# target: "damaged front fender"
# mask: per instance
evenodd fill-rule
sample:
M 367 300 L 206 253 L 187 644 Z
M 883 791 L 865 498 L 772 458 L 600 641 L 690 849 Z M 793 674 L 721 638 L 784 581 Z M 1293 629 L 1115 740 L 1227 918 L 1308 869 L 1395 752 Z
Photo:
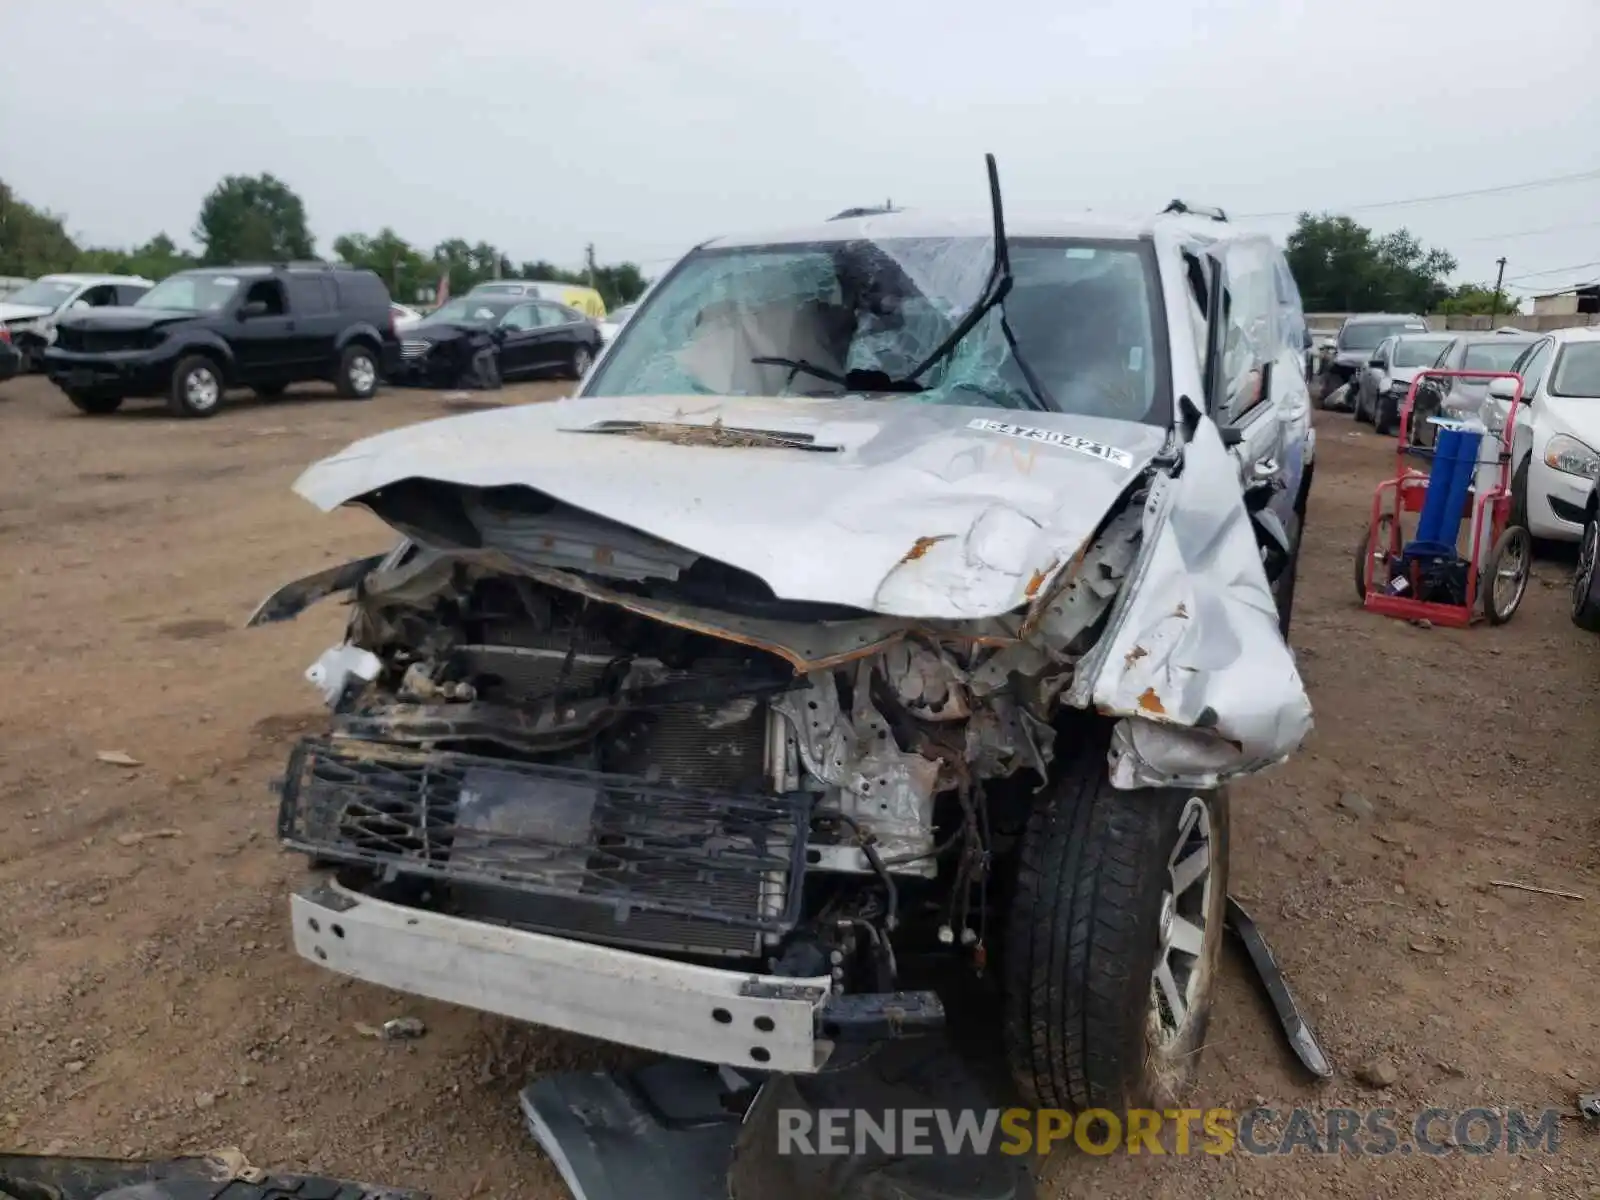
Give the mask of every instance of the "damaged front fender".
M 1176 475 L 1158 475 L 1144 508 L 1142 546 L 1127 585 L 1120 592 L 1103 635 L 1082 662 L 1067 702 L 1118 718 L 1110 754 L 1112 782 L 1120 788 L 1178 785 L 1205 788 L 1283 760 L 1297 748 L 1312 728 L 1311 707 L 1292 654 L 1280 633 L 1278 614 L 1262 564 L 1259 544 L 1239 489 L 1239 468 L 1210 419 L 1201 418 Z

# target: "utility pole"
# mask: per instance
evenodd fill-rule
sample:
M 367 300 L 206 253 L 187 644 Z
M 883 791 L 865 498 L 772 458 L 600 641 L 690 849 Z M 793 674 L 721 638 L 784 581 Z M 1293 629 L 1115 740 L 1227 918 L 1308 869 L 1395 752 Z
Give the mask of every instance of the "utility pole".
M 585 260 L 588 284 L 592 289 L 595 285 L 596 273 L 596 263 L 595 248 L 593 243 L 588 243 L 585 249 Z
M 1493 328 L 1494 323 L 1498 316 L 1499 307 L 1504 270 L 1507 263 L 1506 257 L 1502 257 L 1497 260 L 1498 267 L 1490 317 L 1490 327 Z

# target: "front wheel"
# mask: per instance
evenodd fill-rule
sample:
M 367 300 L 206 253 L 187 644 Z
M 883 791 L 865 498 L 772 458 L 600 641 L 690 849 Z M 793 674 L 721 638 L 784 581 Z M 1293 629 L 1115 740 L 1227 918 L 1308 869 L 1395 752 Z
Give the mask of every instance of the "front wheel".
M 1171 1105 L 1189 1078 L 1204 1044 L 1224 930 L 1228 855 L 1227 792 L 1172 788 L 1126 791 L 1111 787 L 1107 763 L 1109 724 L 1100 722 L 1063 767 L 1061 776 L 1037 799 L 1020 846 L 1003 955 L 1004 1031 L 1009 1067 L 1024 1095 L 1036 1107 L 1113 1109 Z
M 346 347 L 341 356 L 336 383 L 340 397 L 351 399 L 364 400 L 372 398 L 376 393 L 378 382 L 378 370 L 374 353 L 366 344 L 356 343 Z
M 1597 585 L 1596 563 L 1600 555 L 1600 513 L 1590 513 L 1580 542 L 1578 561 L 1574 575 L 1572 588 L 1571 619 L 1576 626 L 1590 632 L 1600 632 L 1600 589 Z
M 1382 435 L 1390 435 L 1394 433 L 1398 422 L 1397 401 L 1379 394 L 1374 400 L 1373 423 L 1375 433 Z
M 574 352 L 570 369 L 573 380 L 580 380 L 584 378 L 593 362 L 593 353 L 587 345 L 579 344 Z
M 168 407 L 176 415 L 186 417 L 208 417 L 214 415 L 222 401 L 224 388 L 221 371 L 216 361 L 204 355 L 192 355 L 181 360 L 174 371 L 168 398 Z
M 124 396 L 111 394 L 68 391 L 67 395 L 72 404 L 82 412 L 91 415 L 104 415 L 117 411 L 123 402 Z

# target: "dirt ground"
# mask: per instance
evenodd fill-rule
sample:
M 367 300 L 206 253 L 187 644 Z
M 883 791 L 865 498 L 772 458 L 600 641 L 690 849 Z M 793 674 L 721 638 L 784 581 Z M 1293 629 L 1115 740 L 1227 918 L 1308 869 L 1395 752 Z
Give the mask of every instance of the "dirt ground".
M 285 626 L 242 631 L 251 608 L 282 580 L 390 544 L 389 534 L 365 512 L 321 515 L 289 491 L 301 468 L 362 435 L 450 411 L 440 394 L 391 392 L 358 404 L 315 390 L 270 403 L 241 402 L 207 421 L 173 421 L 159 406 L 86 419 L 41 380 L 0 382 L 0 680 L 0 884 L 0 1144 L 32 1151 L 154 1155 L 238 1144 L 256 1164 L 312 1169 L 430 1189 L 442 1199 L 561 1196 L 557 1175 L 522 1130 L 515 1095 L 529 1074 L 614 1060 L 615 1049 L 346 983 L 298 959 L 286 943 L 286 894 L 304 867 L 274 844 L 271 784 L 295 735 L 320 724 L 319 700 L 300 672 L 342 629 L 342 611 L 330 603 Z M 1576 1092 L 1600 1087 L 1600 1017 L 1594 991 L 1600 956 L 1600 836 L 1595 813 L 1600 643 L 1566 620 L 1567 563 L 1541 560 L 1521 612 L 1506 628 L 1424 629 L 1362 613 L 1353 600 L 1351 554 L 1375 482 L 1392 467 L 1392 444 L 1330 412 L 1318 415 L 1321 436 L 1293 638 L 1315 706 L 1317 730 L 1295 761 L 1234 791 L 1234 889 L 1263 925 L 1340 1072 L 1322 1089 L 1299 1082 L 1239 959 L 1232 954 L 1196 1089 L 1197 1106 L 1518 1107 L 1571 1109 Z M 1053 1196 L 1600 1196 L 1600 1134 L 1564 1120 L 1558 1155 L 1337 1158 L 1058 1156 L 1043 1191 Z M 355 1028 L 400 1014 L 422 1017 L 428 1034 L 415 1042 L 378 1043 Z M 1381 1092 L 1356 1081 L 1356 1067 L 1382 1057 L 1397 1079 Z M 1580 901 L 1490 887 L 1489 880 L 1521 881 L 1582 894 Z M 559 389 L 540 385 L 500 392 L 491 403 L 545 398 Z M 99 761 L 101 751 L 123 751 L 137 767 Z

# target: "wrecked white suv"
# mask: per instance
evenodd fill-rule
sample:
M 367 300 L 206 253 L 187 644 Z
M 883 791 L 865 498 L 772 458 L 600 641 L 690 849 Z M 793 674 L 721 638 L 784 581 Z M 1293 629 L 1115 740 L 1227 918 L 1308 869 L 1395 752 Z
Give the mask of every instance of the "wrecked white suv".
M 403 535 L 393 552 L 289 584 L 251 620 L 285 620 L 322 595 L 353 591 L 348 637 L 310 669 L 333 708 L 331 732 L 297 746 L 282 785 L 281 838 L 328 869 L 291 901 L 296 949 L 328 969 L 395 989 L 691 1059 L 790 1073 L 816 1072 L 868 1042 L 936 1027 L 945 1017 L 936 989 L 917 990 L 931 963 L 997 980 L 1013 1074 L 1037 1104 L 1110 1107 L 1173 1094 L 1202 1044 L 1222 934 L 1230 846 L 1226 780 L 1284 760 L 1310 729 L 1310 707 L 1285 639 L 1312 460 L 1298 292 L 1269 239 L 1183 214 L 1120 224 L 1097 216 L 1004 225 L 947 221 L 895 212 L 699 246 L 655 285 L 572 399 L 436 420 L 367 439 L 307 470 L 295 489 L 320 509 L 364 505 Z

